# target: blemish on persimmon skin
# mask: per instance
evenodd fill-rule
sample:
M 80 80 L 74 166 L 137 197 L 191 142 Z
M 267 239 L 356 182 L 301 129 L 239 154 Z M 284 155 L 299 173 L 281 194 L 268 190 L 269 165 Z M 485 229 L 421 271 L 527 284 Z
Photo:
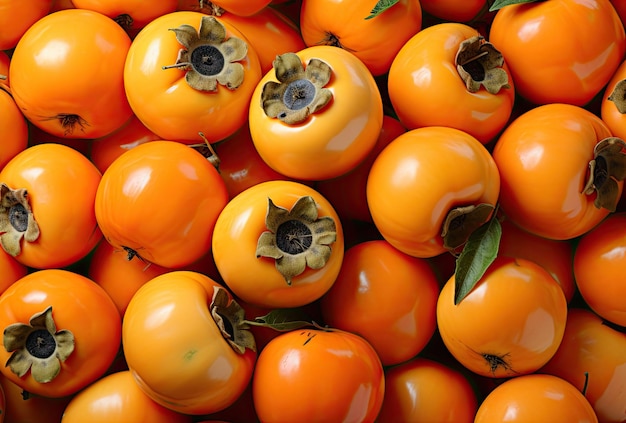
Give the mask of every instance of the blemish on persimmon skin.
M 84 134 L 86 127 L 90 126 L 87 120 L 80 116 L 81 115 L 66 113 L 60 113 L 58 115 L 42 119 L 42 121 L 46 121 L 57 120 L 63 129 L 65 135 L 73 135 L 77 129 Z
M 488 363 L 490 371 L 495 378 L 496 372 L 501 366 L 506 372 L 510 372 L 514 374 L 518 374 L 512 367 L 509 360 L 506 358 L 510 356 L 509 352 L 503 355 L 490 354 L 486 353 L 480 353 L 480 356 Z

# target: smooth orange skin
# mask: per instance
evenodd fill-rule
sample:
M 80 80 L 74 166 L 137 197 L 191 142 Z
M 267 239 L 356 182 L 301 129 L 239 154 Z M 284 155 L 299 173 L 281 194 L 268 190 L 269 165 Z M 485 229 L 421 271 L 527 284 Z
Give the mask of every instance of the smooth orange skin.
M 24 276 L 28 273 L 28 268 L 13 257 L 3 251 L 0 251 L 0 294 L 3 292 L 15 282 Z
M 147 8 L 145 3 L 141 0 L 71 0 L 76 8 L 92 10 L 114 19 L 122 15 L 129 15 L 132 19 L 132 24 L 129 29 L 136 30 L 143 28 L 148 23 L 162 15 L 176 11 L 178 6 L 178 0 L 161 0 L 151 4 Z
M 249 111 L 249 125 L 253 141 L 258 152 L 265 162 L 276 171 L 292 178 L 303 180 L 320 180 L 333 178 L 346 173 L 361 163 L 374 147 L 382 126 L 383 112 L 382 99 L 376 82 L 370 72 L 359 59 L 345 50 L 330 46 L 313 46 L 294 53 L 300 57 L 305 67 L 309 60 L 316 58 L 325 62 L 332 68 L 332 77 L 325 87 L 332 92 L 333 99 L 323 108 L 312 114 L 302 123 L 295 125 L 286 124 L 276 118 L 269 118 L 261 105 L 261 93 L 266 82 L 277 81 L 273 70 L 266 73 L 258 84 L 252 96 Z
M 377 419 L 378 423 L 396 423 L 401 422 L 424 423 L 436 422 L 445 423 L 472 423 L 477 409 L 477 398 L 469 381 L 462 373 L 436 361 L 421 357 L 417 357 L 411 360 L 385 370 L 385 396 L 382 407 Z
M 69 147 L 59 144 L 48 143 L 29 147 L 14 157 L 0 172 L 0 180 L 13 189 L 25 188 L 28 192 L 30 205 L 41 233 L 35 242 L 21 241 L 21 252 L 15 257 L 19 262 L 27 266 L 39 269 L 65 267 L 85 257 L 96 245 L 103 236 L 98 227 L 94 210 L 94 202 L 101 175 L 97 169 L 86 157 Z
M 131 117 L 132 112 L 125 95 L 123 81 L 124 64 L 131 41 L 125 31 L 113 20 L 97 12 L 79 9 L 66 9 L 48 15 L 33 24 L 21 38 L 12 56 L 10 69 L 11 89 L 16 102 L 28 119 L 43 130 L 54 135 L 70 138 L 96 138 L 106 135 L 118 128 Z M 73 128 L 63 126 L 61 120 L 55 117 L 61 114 L 77 114 L 86 122 L 76 124 Z
M 89 262 L 87 276 L 102 287 L 109 295 L 116 305 L 121 316 L 123 316 L 132 297 L 141 286 L 153 278 L 169 271 L 170 269 L 138 260 L 128 260 L 128 254 L 124 251 L 116 248 L 108 242 L 102 241 L 95 248 Z
M 612 135 L 622 139 L 626 139 L 626 115 L 622 114 L 617 108 L 614 102 L 608 99 L 618 82 L 626 79 L 626 61 L 623 61 L 619 66 L 606 86 L 600 105 L 600 116 L 603 121 L 610 130 Z M 626 2 L 624 2 L 625 12 L 626 10 Z
M 398 249 L 409 255 L 424 258 L 434 257 L 446 251 L 440 234 L 444 220 L 451 208 L 483 203 L 495 205 L 499 197 L 500 180 L 495 163 L 487 150 L 477 139 L 466 133 L 456 129 L 444 127 L 426 127 L 411 130 L 399 136 L 378 155 L 371 168 L 367 182 L 366 195 L 373 221 L 383 237 Z
M 233 349 L 223 337 L 209 310 L 214 288 L 222 286 L 210 278 L 197 272 L 175 271 L 158 276 L 142 286 L 132 298 L 125 313 L 122 330 L 122 339 L 126 361 L 136 381 L 144 392 L 158 403 L 177 412 L 194 415 L 213 413 L 228 407 L 241 395 L 250 381 L 257 353 L 249 349 L 242 355 Z
M 129 120 L 117 130 L 110 134 L 93 141 L 89 153 L 89 157 L 99 170 L 103 173 L 113 161 L 123 153 L 136 146 L 150 141 L 161 140 L 161 138 L 148 129 L 134 114 Z
M 102 240 L 94 250 L 90 258 L 87 270 L 88 277 L 101 286 L 113 300 L 118 308 L 121 316 L 123 316 L 131 298 L 142 285 L 155 277 L 173 270 L 155 264 L 140 260 L 128 260 L 128 253 L 122 250 L 117 249 L 107 242 Z M 197 261 L 181 269 L 199 272 L 215 280 L 220 281 L 212 259 L 212 254 L 209 252 Z
M 578 390 L 582 390 L 585 385 L 586 374 L 588 374 L 585 396 L 591 404 L 601 422 L 623 422 L 626 417 L 626 410 L 624 406 L 626 402 L 626 358 L 624 354 L 626 347 L 626 334 L 610 327 L 603 323 L 602 319 L 588 309 L 573 308 L 569 311 L 567 324 L 563 340 L 554 357 L 542 368 L 540 372 L 560 377 L 572 383 Z
M 15 47 L 20 39 L 30 26 L 50 12 L 54 0 L 30 0 L 26 3 L 9 0 L 2 0 L 0 3 L 0 25 L 3 29 L 0 35 L 0 50 L 9 50 Z
M 489 143 L 507 124 L 512 111 L 515 98 L 514 78 L 511 78 L 506 59 L 503 68 L 509 75 L 509 88 L 503 88 L 496 94 L 491 94 L 483 88 L 474 93 L 468 91 L 456 68 L 455 59 L 459 46 L 463 41 L 479 34 L 476 29 L 466 24 L 449 22 L 434 25 L 424 29 L 407 41 L 395 57 L 389 71 L 388 86 L 389 98 L 401 122 L 409 129 L 430 126 L 447 126 L 462 130 L 477 138 L 483 144 Z M 494 43 L 497 50 L 498 44 Z
M 95 197 L 95 214 L 105 239 L 118 249 L 130 248 L 145 260 L 169 268 L 179 268 L 191 264 L 207 253 L 211 246 L 212 231 L 218 215 L 228 200 L 228 194 L 223 181 L 214 166 L 195 150 L 179 142 L 160 140 L 139 145 L 127 151 L 115 160 L 104 173 Z
M 626 276 L 624 272 L 626 261 L 623 252 L 626 247 L 626 213 L 618 213 L 610 215 L 596 227 L 581 237 L 576 248 L 573 263 L 576 285 L 586 304 L 601 317 L 617 325 L 626 327 L 626 305 L 623 300 L 626 295 Z
M 501 223 L 502 231 L 499 247 L 498 254 L 509 257 L 517 257 L 531 260 L 545 268 L 560 285 L 569 304 L 572 299 L 576 290 L 576 285 L 574 279 L 573 265 L 574 247 L 572 243 L 567 241 L 554 240 L 538 236 L 523 230 L 505 218 Z
M 267 308 L 283 308 L 304 306 L 318 299 L 330 289 L 340 271 L 344 255 L 344 243 L 343 232 L 340 220 L 332 206 L 324 197 L 311 187 L 294 181 L 266 181 L 248 188 L 229 201 L 220 214 L 215 225 L 213 236 L 213 254 L 218 271 L 227 285 L 237 297 L 250 304 Z M 303 273 L 293 278 L 291 285 L 287 284 L 284 278 L 275 267 L 275 260 L 266 257 L 256 258 L 256 249 L 259 236 L 267 230 L 265 222 L 269 197 L 276 206 L 290 209 L 301 196 L 312 196 L 318 207 L 318 217 L 329 216 L 335 220 L 337 234 L 336 241 L 330 245 L 331 255 L 325 266 L 320 269 L 306 268 Z
M 551 375 L 531 374 L 513 378 L 496 387 L 484 400 L 478 409 L 474 422 L 479 423 L 513 422 L 518 423 L 532 423 L 542 421 L 548 421 L 556 423 L 591 423 L 598 422 L 598 419 L 586 398 L 578 389 L 565 380 Z
M 238 194 L 248 188 L 259 183 L 272 180 L 291 180 L 291 178 L 281 174 L 273 169 L 267 164 L 263 160 L 256 149 L 252 140 L 248 124 L 246 124 L 226 140 L 217 144 L 214 149 L 220 161 L 219 168 L 220 174 L 223 179 L 229 194 L 229 198 L 233 198 Z
M 38 395 L 56 398 L 72 395 L 101 377 L 112 363 L 120 347 L 122 325 L 120 316 L 114 303 L 102 288 L 89 279 L 77 273 L 59 269 L 44 269 L 29 274 L 14 283 L 0 297 L 0 327 L 4 329 L 12 323 L 28 323 L 32 315 L 43 311 L 51 305 L 53 309 L 53 316 L 57 330 L 68 329 L 74 334 L 76 347 L 72 353 L 61 365 L 60 373 L 50 382 L 43 384 L 34 380 L 30 371 L 20 378 L 11 371 L 9 367 L 2 367 L 0 370 L 5 377 L 25 390 Z M 4 364 L 12 354 L 1 348 L 0 359 Z
M 424 12 L 425 12 L 441 19 L 454 22 L 468 22 L 479 15 L 482 10 L 487 7 L 487 1 L 483 0 L 475 0 L 459 2 L 455 0 L 420 0 L 420 4 Z
M 497 378 L 523 375 L 536 371 L 554 355 L 563 337 L 567 315 L 567 301 L 560 286 L 544 268 L 529 260 L 501 256 L 497 258 L 487 270 L 476 286 L 458 305 L 454 305 L 454 292 L 455 276 L 451 277 L 441 290 L 437 305 L 437 323 L 443 342 L 451 354 L 465 367 L 478 375 Z M 507 364 L 500 364 L 491 368 L 485 354 L 501 358 Z
M 0 88 L 0 137 L 3 147 L 0 151 L 0 169 L 2 169 L 8 162 L 12 158 L 27 147 L 29 138 L 27 121 L 19 108 L 10 94 Z
M 3 423 L 59 423 L 63 413 L 72 396 L 60 398 L 54 398 L 44 397 L 37 395 L 29 395 L 28 398 L 24 398 L 24 390 L 19 386 L 0 374 L 0 386 L 2 390 L 5 402 L 5 406 L 2 410 Z
M 379 153 L 398 136 L 406 132 L 406 128 L 395 118 L 385 115 L 383 121 L 381 130 L 375 146 L 364 160 L 348 173 L 335 178 L 316 182 L 314 187 L 329 200 L 342 219 L 354 219 L 366 222 L 373 222 L 367 201 L 366 194 L 367 179 L 372 165 Z
M 324 322 L 329 326 L 361 335 L 372 345 L 385 366 L 395 365 L 410 359 L 420 353 L 434 334 L 436 327 L 436 305 L 439 292 L 439 286 L 434 273 L 427 261 L 404 254 L 383 239 L 359 243 L 346 251 L 340 273 L 330 290 L 322 297 L 320 305 Z
M 383 368 L 379 359 L 371 345 L 357 335 L 344 331 L 309 329 L 304 328 L 283 333 L 269 342 L 259 355 L 252 383 L 253 400 L 260 422 L 288 421 L 293 422 L 374 422 L 383 402 L 385 384 Z
M 357 1 L 343 0 L 303 0 L 300 13 L 300 26 L 303 39 L 308 47 L 323 44 L 330 33 L 337 38 L 341 48 L 352 53 L 362 61 L 375 77 L 387 73 L 394 58 L 405 42 L 422 29 L 422 11 L 419 0 L 400 0 L 384 12 L 371 19 L 365 19 L 376 5 L 376 0 Z
M 190 423 L 192 420 L 191 416 L 175 412 L 155 402 L 146 395 L 136 383 L 130 371 L 120 371 L 106 376 L 96 381 L 74 396 L 67 405 L 60 423 L 82 423 L 86 421 L 92 423 L 129 422 L 171 423 Z
M 585 109 L 574 105 L 554 103 L 536 107 L 522 114 L 510 124 L 496 142 L 492 155 L 499 169 L 501 179 L 500 206 L 505 215 L 517 225 L 530 232 L 550 239 L 565 240 L 572 239 L 585 233 L 596 225 L 610 213 L 607 209 L 594 207 L 595 194 L 587 195 L 582 193 L 587 179 L 589 163 L 593 158 L 593 149 L 598 142 L 612 134 L 601 119 Z M 617 182 L 621 193 L 623 182 Z
M 203 13 L 190 11 L 177 11 L 158 17 L 145 26 L 134 39 L 128 53 L 124 71 L 124 81 L 127 98 L 134 113 L 148 128 L 163 139 L 176 140 L 194 140 L 201 142 L 198 132 L 202 132 L 210 142 L 217 142 L 231 135 L 246 122 L 251 95 L 262 75 L 258 56 L 242 33 L 226 21 L 218 19 L 226 27 L 227 37 L 237 37 L 248 43 L 248 52 L 245 58 L 237 63 L 243 64 L 245 74 L 243 82 L 235 91 L 219 85 L 216 93 L 209 93 L 196 90 L 188 85 L 185 79 L 186 71 L 178 69 L 162 69 L 162 67 L 175 64 L 179 51 L 183 47 L 177 40 L 174 33 L 169 30 L 184 24 L 199 28 Z
M 534 104 L 565 103 L 581 106 L 586 104 L 603 89 L 623 59 L 626 48 L 626 38 L 622 21 L 609 0 L 558 0 L 554 1 L 513 5 L 501 8 L 494 17 L 489 34 L 489 40 L 500 50 L 508 64 L 516 85 L 516 92 Z
M 229 23 L 243 33 L 258 56 L 260 62 L 262 75 L 266 73 L 272 69 L 274 59 L 279 55 L 288 52 L 296 52 L 305 48 L 306 46 L 297 26 L 279 11 L 273 8 L 267 7 L 252 15 L 245 16 L 229 13 L 221 15 L 222 20 Z M 247 2 L 240 2 L 244 4 Z

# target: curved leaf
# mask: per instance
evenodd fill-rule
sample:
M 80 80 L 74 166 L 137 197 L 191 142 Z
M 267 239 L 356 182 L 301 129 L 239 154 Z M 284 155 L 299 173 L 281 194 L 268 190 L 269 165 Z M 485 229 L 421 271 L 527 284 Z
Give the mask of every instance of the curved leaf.
M 495 215 L 489 221 L 478 228 L 469 236 L 468 240 L 456 262 L 455 275 L 455 304 L 459 304 L 469 293 L 474 287 L 497 256 L 502 230 L 500 223 Z
M 490 12 L 498 10 L 506 6 L 518 4 L 529 3 L 534 2 L 539 0 L 495 0 L 489 9 Z
M 287 308 L 283 309 L 276 309 L 271 311 L 266 315 L 254 318 L 254 320 L 247 320 L 246 323 L 253 326 L 259 326 L 266 327 L 283 332 L 301 328 L 304 327 L 317 327 L 314 322 L 307 320 L 308 316 L 300 309 L 296 308 Z
M 396 4 L 400 0 L 378 0 L 378 1 L 374 7 L 371 11 L 369 15 L 365 18 L 366 20 L 371 19 L 377 16 Z

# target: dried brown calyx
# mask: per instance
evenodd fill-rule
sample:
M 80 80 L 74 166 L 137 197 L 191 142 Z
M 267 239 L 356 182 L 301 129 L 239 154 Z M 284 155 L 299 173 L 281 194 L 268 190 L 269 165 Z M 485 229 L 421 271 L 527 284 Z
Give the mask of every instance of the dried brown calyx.
M 319 269 L 325 266 L 331 255 L 331 245 L 336 239 L 336 224 L 333 218 L 329 216 L 318 217 L 317 205 L 311 196 L 304 196 L 299 198 L 290 210 L 276 205 L 268 198 L 268 209 L 266 217 L 266 226 L 268 230 L 262 233 L 258 240 L 256 252 L 257 258 L 264 257 L 275 259 L 276 268 L 284 278 L 287 284 L 291 284 L 293 278 L 303 273 L 307 266 L 313 269 Z
M 218 84 L 232 90 L 237 89 L 243 82 L 245 74 L 244 66 L 239 62 L 247 56 L 248 46 L 242 39 L 232 36 L 226 38 L 226 27 L 213 16 L 202 16 L 200 27 L 197 31 L 193 26 L 185 24 L 172 29 L 178 41 L 183 47 L 179 51 L 175 64 L 162 67 L 168 69 L 176 68 L 186 71 L 185 77 L 188 84 L 195 89 L 208 92 L 217 92 Z
M 617 82 L 617 83 L 610 94 L 607 99 L 613 102 L 620 113 L 622 114 L 626 113 L 626 80 L 621 80 Z
M 247 348 L 256 352 L 256 346 L 255 339 L 245 318 L 245 311 L 235 300 L 230 298 L 228 293 L 223 287 L 214 287 L 214 291 L 210 307 L 210 311 L 213 318 L 221 332 L 224 338 L 236 352 L 243 354 Z
M 490 94 L 496 94 L 503 88 L 510 88 L 507 72 L 502 67 L 504 64 L 504 59 L 502 55 L 491 43 L 486 41 L 483 36 L 475 36 L 461 42 L 455 58 L 456 67 L 461 78 L 470 92 L 477 92 L 483 86 Z
M 3 344 L 6 351 L 12 353 L 6 364 L 17 377 L 22 377 L 30 370 L 33 378 L 40 383 L 47 383 L 53 380 L 61 371 L 61 364 L 74 352 L 74 336 L 70 330 L 57 330 L 52 313 L 51 305 L 43 311 L 35 314 L 31 317 L 28 324 L 22 323 L 15 323 L 8 326 L 4 329 Z
M 481 203 L 481 204 L 456 207 L 450 210 L 446 217 L 442 226 L 441 236 L 443 240 L 443 244 L 444 248 L 453 253 L 457 252 L 459 248 L 463 246 L 473 232 L 488 221 L 495 210 L 495 206 L 487 203 Z
M 589 163 L 588 179 L 582 191 L 585 195 L 597 194 L 593 204 L 598 208 L 604 208 L 612 212 L 616 210 L 620 195 L 618 182 L 623 181 L 626 176 L 626 143 L 618 137 L 609 137 L 600 141 L 594 148 L 594 157 Z
M 3 249 L 9 254 L 14 257 L 21 253 L 21 240 L 23 239 L 27 242 L 33 242 L 37 240 L 40 234 L 39 227 L 35 219 L 29 202 L 27 189 L 12 189 L 3 183 L 0 186 L 0 243 Z
M 330 80 L 332 73 L 330 66 L 321 60 L 314 58 L 310 60 L 305 68 L 300 58 L 294 53 L 286 53 L 276 57 L 273 63 L 276 79 L 280 82 L 270 81 L 263 86 L 261 98 L 261 104 L 267 117 L 276 118 L 290 125 L 301 123 L 311 115 L 326 106 L 332 100 L 332 92 L 324 87 Z

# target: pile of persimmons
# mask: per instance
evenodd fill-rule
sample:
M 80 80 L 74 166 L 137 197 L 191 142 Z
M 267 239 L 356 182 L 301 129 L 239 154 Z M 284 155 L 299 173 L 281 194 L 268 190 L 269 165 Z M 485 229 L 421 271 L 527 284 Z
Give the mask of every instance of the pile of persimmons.
M 0 330 L 0 423 L 147 422 L 151 423 L 518 422 L 626 422 L 626 50 L 626 0 L 157 0 L 0 0 Z

